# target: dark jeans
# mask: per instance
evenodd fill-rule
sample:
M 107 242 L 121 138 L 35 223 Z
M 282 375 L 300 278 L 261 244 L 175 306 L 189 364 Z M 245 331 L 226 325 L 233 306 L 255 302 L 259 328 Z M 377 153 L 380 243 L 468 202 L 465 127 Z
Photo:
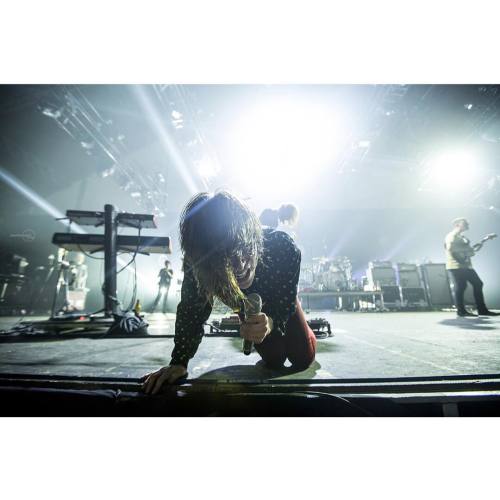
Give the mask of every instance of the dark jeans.
M 449 271 L 453 277 L 455 284 L 455 298 L 457 310 L 458 313 L 462 313 L 466 312 L 464 302 L 464 293 L 468 282 L 472 284 L 475 302 L 479 313 L 488 311 L 484 300 L 483 289 L 483 283 L 474 269 L 454 269 Z
M 287 322 L 284 336 L 278 332 L 274 332 L 267 336 L 261 344 L 255 344 L 255 348 L 264 361 L 269 367 L 274 368 L 282 367 L 287 357 L 295 369 L 306 369 L 315 360 L 316 342 L 316 337 L 307 323 L 299 301 L 297 299 L 296 306 L 296 311 Z
M 169 284 L 165 284 L 160 286 L 158 290 L 158 293 L 151 309 L 151 312 L 154 312 L 156 308 L 157 307 L 163 293 L 163 305 L 162 312 L 166 314 L 167 306 L 167 302 L 168 294 L 170 286 L 170 282 Z

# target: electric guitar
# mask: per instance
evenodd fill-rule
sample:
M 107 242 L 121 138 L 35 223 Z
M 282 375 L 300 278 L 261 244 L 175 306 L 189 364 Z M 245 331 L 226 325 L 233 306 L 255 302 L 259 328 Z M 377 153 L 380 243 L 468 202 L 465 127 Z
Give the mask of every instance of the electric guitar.
M 497 233 L 491 233 L 487 235 L 480 241 L 480 242 L 473 245 L 469 248 L 467 248 L 464 252 L 464 256 L 468 258 L 469 258 L 475 255 L 483 246 L 486 241 L 493 239 L 497 237 Z
M 497 237 L 497 234 L 495 233 L 491 233 L 487 235 L 479 242 L 472 246 L 473 250 L 476 252 L 480 250 L 486 241 L 493 239 Z

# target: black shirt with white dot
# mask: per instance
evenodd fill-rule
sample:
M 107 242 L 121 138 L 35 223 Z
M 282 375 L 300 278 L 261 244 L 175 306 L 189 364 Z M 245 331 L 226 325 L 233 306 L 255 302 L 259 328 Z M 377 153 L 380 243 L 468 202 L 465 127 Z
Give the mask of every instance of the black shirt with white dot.
M 263 229 L 263 251 L 256 268 L 254 281 L 248 289 L 244 290 L 244 294 L 257 293 L 262 297 L 262 312 L 273 319 L 273 335 L 284 333 L 286 322 L 295 313 L 298 283 L 300 271 L 301 255 L 300 251 L 290 236 L 283 232 L 270 229 Z M 204 333 L 204 324 L 211 314 L 212 306 L 199 291 L 198 287 L 191 270 L 186 270 L 181 291 L 181 300 L 177 308 L 174 343 L 171 364 L 180 364 L 186 366 L 191 358 L 195 355 Z

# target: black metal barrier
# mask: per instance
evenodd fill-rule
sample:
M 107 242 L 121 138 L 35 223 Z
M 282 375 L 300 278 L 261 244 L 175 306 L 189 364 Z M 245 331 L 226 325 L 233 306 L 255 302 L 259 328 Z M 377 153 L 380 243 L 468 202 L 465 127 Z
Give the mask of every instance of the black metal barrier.
M 221 382 L 195 379 L 182 384 L 168 387 L 158 396 L 147 396 L 140 391 L 140 380 L 133 379 L 50 377 L 22 375 L 0 375 L 0 414 L 4 416 L 278 416 L 335 416 L 350 417 L 375 416 L 500 416 L 500 377 L 488 375 L 473 377 L 435 377 L 404 379 L 326 380 L 322 381 L 245 381 Z

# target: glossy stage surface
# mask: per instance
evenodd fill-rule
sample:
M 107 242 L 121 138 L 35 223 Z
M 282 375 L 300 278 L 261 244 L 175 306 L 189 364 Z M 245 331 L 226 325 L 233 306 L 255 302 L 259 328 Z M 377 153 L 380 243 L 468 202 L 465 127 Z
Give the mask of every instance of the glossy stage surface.
M 307 318 L 326 318 L 331 324 L 334 336 L 318 340 L 316 361 L 306 371 L 294 372 L 285 366 L 282 370 L 268 370 L 262 363 L 257 353 L 246 356 L 241 352 L 241 339 L 227 334 L 217 335 L 207 333 L 189 367 L 189 378 L 211 379 L 223 381 L 289 379 L 330 379 L 492 374 L 500 374 L 500 317 L 457 318 L 453 312 L 390 312 L 376 313 L 312 311 Z M 98 334 L 88 333 L 81 337 L 62 334 L 57 339 L 40 336 L 26 337 L 0 337 L 0 374 L 21 374 L 137 378 L 168 363 L 173 344 L 175 314 L 157 314 L 147 315 L 150 336 L 141 338 L 111 338 Z M 0 330 L 9 328 L 18 322 L 19 318 L 1 317 Z M 215 315 L 208 320 L 218 319 Z

